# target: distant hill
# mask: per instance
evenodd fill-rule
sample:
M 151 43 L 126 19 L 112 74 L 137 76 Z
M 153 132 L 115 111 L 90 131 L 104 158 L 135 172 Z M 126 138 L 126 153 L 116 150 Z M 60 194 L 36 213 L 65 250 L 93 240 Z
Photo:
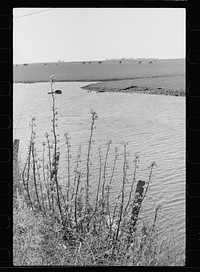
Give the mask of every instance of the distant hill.
M 146 59 L 129 60 L 123 59 L 118 60 L 93 61 L 71 62 L 60 62 L 54 63 L 50 62 L 44 63 L 37 63 L 33 64 L 27 63 L 16 65 L 13 66 L 13 80 L 16 84 L 20 82 L 23 83 L 44 82 L 49 81 L 49 77 L 52 75 L 55 75 L 57 81 L 86 81 L 90 82 L 95 81 L 103 81 L 114 80 L 131 79 L 138 78 L 167 76 L 178 75 L 185 75 L 185 59 L 164 60 Z

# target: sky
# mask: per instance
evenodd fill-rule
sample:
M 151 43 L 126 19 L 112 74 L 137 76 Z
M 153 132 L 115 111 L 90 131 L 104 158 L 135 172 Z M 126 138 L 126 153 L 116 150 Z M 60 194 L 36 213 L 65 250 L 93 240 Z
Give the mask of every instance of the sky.
M 162 59 L 181 58 L 185 58 L 186 36 L 186 14 L 184 8 L 51 8 L 15 8 L 13 11 L 13 64 L 63 61 L 67 62 L 74 61 L 90 61 L 110 59 L 129 58 L 157 58 Z

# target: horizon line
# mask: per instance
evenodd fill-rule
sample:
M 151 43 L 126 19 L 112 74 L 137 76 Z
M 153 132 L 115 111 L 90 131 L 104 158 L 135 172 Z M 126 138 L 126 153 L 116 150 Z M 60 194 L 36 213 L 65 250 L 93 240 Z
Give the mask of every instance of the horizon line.
M 106 62 L 110 61 L 127 60 L 151 60 L 176 60 L 187 59 L 184 57 L 180 58 L 159 58 L 151 57 L 145 58 L 140 57 L 136 58 L 113 58 L 109 59 L 109 58 L 101 60 L 77 60 L 67 61 L 63 60 L 53 61 L 48 61 L 34 62 L 30 62 L 14 63 L 13 61 L 13 65 L 17 65 L 30 64 L 34 64 L 51 63 L 69 63 L 86 62 L 100 62 L 98 61 Z

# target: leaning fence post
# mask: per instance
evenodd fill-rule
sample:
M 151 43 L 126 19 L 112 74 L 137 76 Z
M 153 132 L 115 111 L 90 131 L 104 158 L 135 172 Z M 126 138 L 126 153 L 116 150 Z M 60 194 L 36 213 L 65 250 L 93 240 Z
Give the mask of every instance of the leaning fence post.
M 135 196 L 133 203 L 131 217 L 131 229 L 133 233 L 135 231 L 135 227 L 137 222 L 139 213 L 141 206 L 143 198 L 144 189 L 145 183 L 145 181 L 139 180 L 136 187 Z
M 19 143 L 19 139 L 15 139 L 13 145 L 13 195 L 16 196 L 17 192 L 17 188 L 19 191 L 20 187 L 19 175 L 18 160 Z
M 127 244 L 127 251 L 133 241 L 133 234 L 136 230 L 136 225 L 138 218 L 142 202 L 144 198 L 144 191 L 145 181 L 139 180 L 136 187 L 134 199 L 132 205 L 131 217 L 128 226 L 128 232 L 129 232 Z

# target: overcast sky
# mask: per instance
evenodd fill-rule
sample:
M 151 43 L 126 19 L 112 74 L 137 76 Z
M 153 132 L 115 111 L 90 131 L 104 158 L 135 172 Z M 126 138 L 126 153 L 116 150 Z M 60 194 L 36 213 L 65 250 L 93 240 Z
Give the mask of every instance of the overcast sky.
M 52 9 L 44 8 L 17 8 L 13 10 L 13 60 L 14 64 L 27 63 L 67 61 L 102 60 L 114 58 L 160 58 L 164 59 L 173 58 L 185 58 L 186 31 L 185 20 L 186 18 L 185 9 L 181 8 L 56 8 Z

